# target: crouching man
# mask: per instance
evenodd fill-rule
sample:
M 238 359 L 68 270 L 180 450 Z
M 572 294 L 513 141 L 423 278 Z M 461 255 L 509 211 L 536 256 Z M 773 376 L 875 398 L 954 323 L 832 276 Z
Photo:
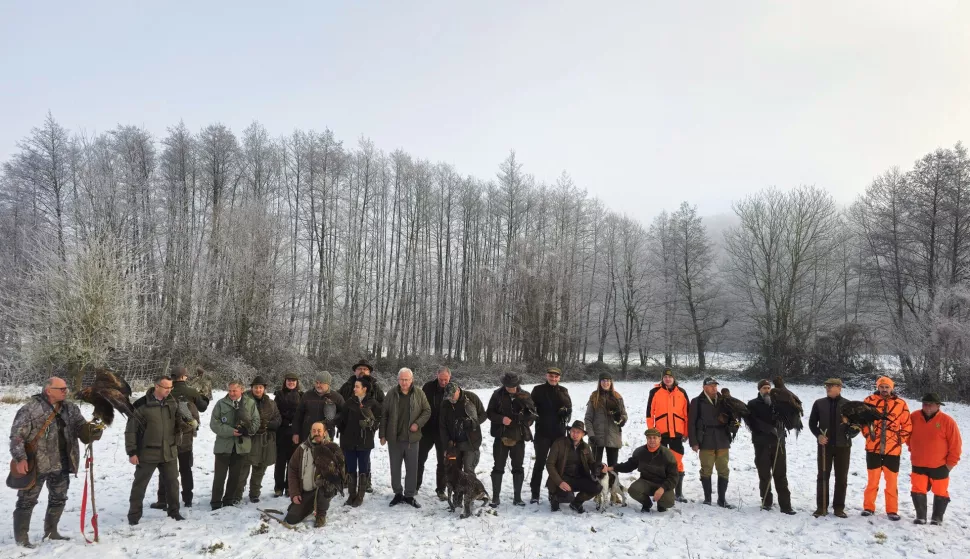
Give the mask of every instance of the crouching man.
M 657 502 L 657 512 L 663 512 L 675 505 L 675 492 L 680 476 L 676 457 L 668 448 L 661 446 L 661 432 L 654 428 L 646 429 L 646 445 L 636 449 L 628 460 L 612 468 L 605 468 L 606 472 L 612 470 L 618 473 L 629 473 L 637 470 L 641 476 L 629 488 L 628 492 L 631 497 L 642 504 L 641 512 L 650 511 L 653 502 Z
M 288 491 L 292 501 L 283 522 L 296 525 L 312 513 L 315 513 L 315 527 L 320 528 L 326 526 L 326 516 L 332 497 L 336 495 L 343 486 L 342 478 L 345 467 L 344 457 L 340 448 L 328 438 L 324 424 L 320 421 L 312 424 L 310 437 L 298 446 L 294 452 L 287 467 L 288 483 Z
M 594 477 L 594 462 L 591 448 L 583 439 L 586 433 L 584 423 L 578 420 L 573 422 L 568 437 L 559 438 L 552 445 L 546 466 L 548 477 L 547 485 L 552 512 L 558 511 L 563 497 L 577 491 L 569 506 L 573 510 L 581 514 L 585 512 L 582 503 L 594 497 L 600 490 L 600 486 Z

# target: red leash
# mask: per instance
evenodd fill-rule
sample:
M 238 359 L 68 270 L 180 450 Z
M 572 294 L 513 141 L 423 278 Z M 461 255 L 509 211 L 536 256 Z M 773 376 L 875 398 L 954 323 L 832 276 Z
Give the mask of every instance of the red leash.
M 80 517 L 80 526 L 81 534 L 87 544 L 99 542 L 98 521 L 98 516 L 95 503 L 94 487 L 93 458 L 93 446 L 88 444 L 85 453 L 85 481 L 83 490 Z M 91 488 L 91 502 L 92 512 L 91 525 L 93 529 L 94 538 L 93 542 L 86 537 L 85 530 L 85 522 L 89 481 Z

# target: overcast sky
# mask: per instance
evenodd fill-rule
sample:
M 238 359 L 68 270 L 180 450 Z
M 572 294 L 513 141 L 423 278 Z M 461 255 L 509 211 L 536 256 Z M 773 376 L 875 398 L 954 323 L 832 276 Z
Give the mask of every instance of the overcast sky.
M 686 199 L 706 214 L 730 211 L 730 201 L 772 185 L 784 188 L 815 183 L 848 204 L 875 176 L 895 164 L 905 168 L 926 152 L 970 138 L 970 2 L 823 2 L 567 2 L 555 1 L 271 2 L 26 2 L 0 0 L 0 160 L 50 111 L 70 131 L 102 132 L 122 123 L 144 126 L 160 137 L 181 119 L 193 130 L 218 120 L 238 132 L 257 119 L 274 135 L 328 127 L 350 147 L 364 135 L 385 151 L 401 148 L 418 157 L 451 163 L 462 173 L 491 179 L 510 149 L 516 149 L 525 171 L 550 184 L 565 170 L 580 185 L 612 207 L 645 219 Z

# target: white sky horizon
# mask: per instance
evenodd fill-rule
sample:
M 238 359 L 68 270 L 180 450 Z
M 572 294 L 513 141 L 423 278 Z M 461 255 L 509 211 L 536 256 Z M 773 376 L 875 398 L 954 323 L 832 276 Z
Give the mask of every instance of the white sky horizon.
M 418 158 L 452 164 L 459 173 L 490 181 L 511 149 L 535 180 L 553 185 L 562 172 L 610 208 L 647 222 L 661 210 L 674 211 L 682 200 L 697 205 L 702 216 L 731 213 L 731 202 L 770 186 L 787 189 L 808 183 L 828 190 L 842 206 L 850 204 L 874 178 L 894 165 L 906 170 L 923 154 L 970 139 L 970 3 L 954 1 L 920 2 L 696 3 L 620 2 L 594 6 L 585 2 L 495 2 L 466 5 L 436 0 L 419 3 L 300 3 L 272 5 L 247 1 L 224 5 L 177 2 L 147 6 L 122 2 L 0 3 L 0 162 L 9 158 L 32 127 L 40 126 L 48 111 L 71 132 L 102 133 L 122 123 L 145 127 L 159 139 L 181 120 L 193 131 L 220 121 L 238 133 L 257 120 L 276 138 L 298 129 L 330 130 L 351 149 L 364 136 L 386 153 L 399 148 Z

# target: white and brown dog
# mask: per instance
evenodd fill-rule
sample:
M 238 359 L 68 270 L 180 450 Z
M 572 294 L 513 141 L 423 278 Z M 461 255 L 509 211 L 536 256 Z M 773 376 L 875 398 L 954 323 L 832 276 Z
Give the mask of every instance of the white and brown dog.
M 597 466 L 597 475 L 601 489 L 599 493 L 594 497 L 597 511 L 604 511 L 609 505 L 627 507 L 627 495 L 625 487 L 621 483 L 617 473 L 613 471 L 606 473 L 602 472 L 602 466 Z

